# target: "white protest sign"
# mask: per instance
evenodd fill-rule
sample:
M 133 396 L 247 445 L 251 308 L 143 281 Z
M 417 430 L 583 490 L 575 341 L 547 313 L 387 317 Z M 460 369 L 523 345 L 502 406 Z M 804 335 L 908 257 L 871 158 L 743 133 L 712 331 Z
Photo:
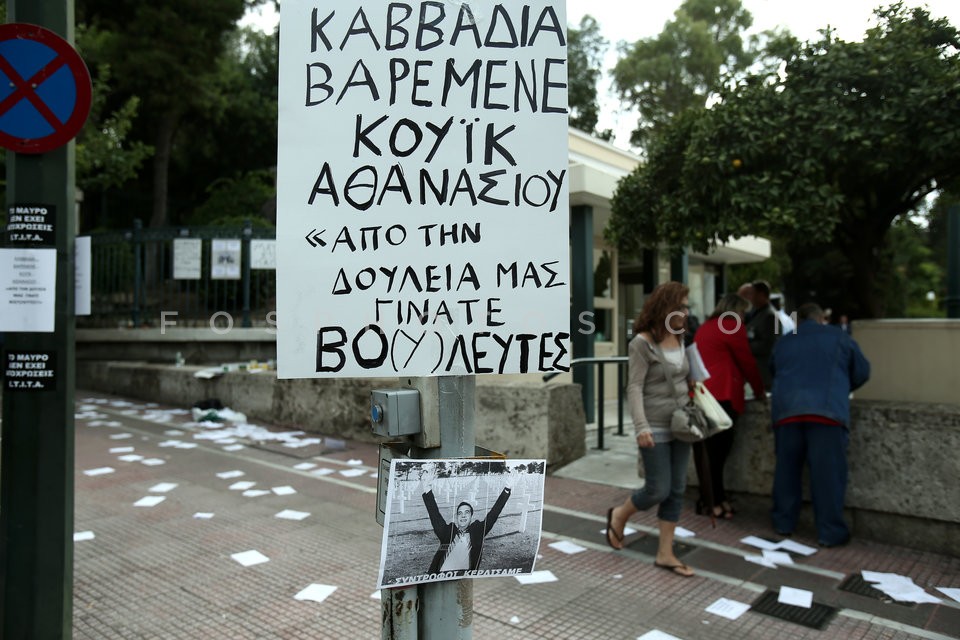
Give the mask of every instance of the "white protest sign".
M 277 263 L 278 373 L 280 378 L 454 375 L 564 371 L 569 369 L 569 235 L 565 3 L 560 0 L 521 3 L 361 0 L 357 2 L 283 0 L 280 33 Z

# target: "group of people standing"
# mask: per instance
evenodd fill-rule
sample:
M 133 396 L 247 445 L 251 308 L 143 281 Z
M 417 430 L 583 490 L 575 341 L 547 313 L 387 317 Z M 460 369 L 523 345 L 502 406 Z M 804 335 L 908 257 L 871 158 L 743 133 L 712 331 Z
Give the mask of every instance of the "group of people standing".
M 634 513 L 656 506 L 660 534 L 655 565 L 687 578 L 695 572 L 676 557 L 673 548 L 674 531 L 683 505 L 689 459 L 694 456 L 701 492 L 695 512 L 716 519 L 731 519 L 735 512 L 724 484 L 724 468 L 735 438 L 737 420 L 746 407 L 745 385 L 749 384 L 755 400 L 766 403 L 769 389 L 776 462 L 771 515 L 773 529 L 781 535 L 790 536 L 796 527 L 802 502 L 801 486 L 803 466 L 809 466 L 814 513 L 819 545 L 829 547 L 845 544 L 851 536 L 842 514 L 846 482 L 850 392 L 864 384 L 869 376 L 869 364 L 848 332 L 823 324 L 824 311 L 813 302 L 799 306 L 794 327 L 792 318 L 772 305 L 769 284 L 759 280 L 723 296 L 712 313 L 696 331 L 693 340 L 709 376 L 703 383 L 736 425 L 692 445 L 673 438 L 668 426 L 679 399 L 686 399 L 693 386 L 684 340 L 689 312 L 688 287 L 678 282 L 663 283 L 651 293 L 634 323 L 634 336 L 628 345 L 629 365 L 627 396 L 645 476 L 645 485 L 607 512 L 606 542 L 615 549 L 623 548 L 623 528 Z

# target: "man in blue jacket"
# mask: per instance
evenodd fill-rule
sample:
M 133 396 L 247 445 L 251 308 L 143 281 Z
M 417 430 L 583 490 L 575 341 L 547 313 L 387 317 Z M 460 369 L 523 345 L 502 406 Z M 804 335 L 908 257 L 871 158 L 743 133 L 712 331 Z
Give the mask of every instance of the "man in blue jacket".
M 824 312 L 817 304 L 803 304 L 797 311 L 798 325 L 796 332 L 782 336 L 777 342 L 771 358 L 773 377 L 771 408 L 775 439 L 776 463 L 773 491 L 772 521 L 774 529 L 782 535 L 790 535 L 795 529 L 802 502 L 802 475 L 804 464 L 809 465 L 811 490 L 818 541 L 824 547 L 843 545 L 850 540 L 850 531 L 842 516 L 848 469 L 846 456 L 849 438 L 850 393 L 864 384 L 869 378 L 870 366 L 854 339 L 836 327 L 822 324 Z

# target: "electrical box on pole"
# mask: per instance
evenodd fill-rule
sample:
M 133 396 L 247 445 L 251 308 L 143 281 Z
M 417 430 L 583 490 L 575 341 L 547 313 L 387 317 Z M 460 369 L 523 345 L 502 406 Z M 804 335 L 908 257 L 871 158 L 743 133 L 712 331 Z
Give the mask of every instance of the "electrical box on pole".
M 2 444 L 0 467 L 0 637 L 10 640 L 70 638 L 72 631 L 74 420 L 74 354 L 75 288 L 74 241 L 76 229 L 73 140 L 89 114 L 91 86 L 86 66 L 71 45 L 73 30 L 73 0 L 8 0 L 8 24 L 0 26 L 0 144 L 7 150 L 7 225 L 0 249 L 0 330 L 4 335 L 2 362 L 4 370 Z

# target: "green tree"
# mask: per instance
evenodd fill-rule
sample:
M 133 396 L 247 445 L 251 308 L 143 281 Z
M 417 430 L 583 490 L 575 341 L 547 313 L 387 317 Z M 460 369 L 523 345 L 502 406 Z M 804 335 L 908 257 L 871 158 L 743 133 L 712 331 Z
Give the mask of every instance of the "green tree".
M 753 39 L 745 42 L 743 34 L 753 23 L 752 15 L 743 7 L 741 0 L 685 0 L 658 36 L 639 40 L 629 45 L 621 44 L 620 58 L 613 69 L 613 84 L 621 100 L 637 110 L 640 118 L 637 127 L 631 134 L 631 143 L 645 149 L 657 131 L 686 109 L 704 107 L 709 97 L 718 90 L 723 73 L 743 72 L 757 57 L 757 43 Z
M 898 4 L 875 11 L 878 21 L 861 42 L 843 42 L 824 30 L 821 40 L 798 47 L 786 60 L 782 75 L 754 74 L 722 93 L 720 102 L 710 109 L 686 111 L 669 123 L 650 149 L 649 161 L 621 182 L 613 200 L 609 234 L 624 250 L 661 242 L 675 248 L 689 245 L 703 252 L 720 239 L 756 234 L 788 239 L 785 248 L 793 267 L 787 279 L 787 295 L 800 302 L 811 294 L 829 306 L 848 309 L 852 317 L 878 317 L 885 311 L 881 274 L 887 232 L 895 218 L 911 212 L 931 192 L 960 174 L 960 37 L 946 20 L 934 20 L 924 9 L 907 9 Z
M 140 101 L 144 139 L 154 146 L 150 226 L 163 226 L 168 220 L 168 184 L 170 161 L 183 119 L 211 108 L 218 98 L 214 93 L 217 64 L 227 45 L 226 35 L 233 31 L 248 5 L 257 3 L 245 0 L 170 0 L 160 3 L 137 0 L 80 0 L 77 7 L 78 22 L 85 25 L 91 34 L 91 45 L 86 53 L 88 62 L 109 64 L 117 89 L 113 98 L 122 101 L 136 96 Z
M 597 131 L 596 127 L 599 117 L 600 108 L 597 93 L 597 85 L 602 75 L 601 68 L 604 54 L 609 42 L 600 35 L 600 25 L 592 16 L 586 15 L 581 20 L 578 28 L 568 27 L 567 37 L 568 51 L 568 101 L 570 109 L 569 125 L 577 129 L 609 141 L 613 135 L 612 130 Z

